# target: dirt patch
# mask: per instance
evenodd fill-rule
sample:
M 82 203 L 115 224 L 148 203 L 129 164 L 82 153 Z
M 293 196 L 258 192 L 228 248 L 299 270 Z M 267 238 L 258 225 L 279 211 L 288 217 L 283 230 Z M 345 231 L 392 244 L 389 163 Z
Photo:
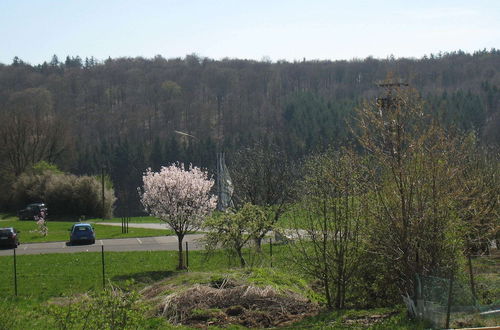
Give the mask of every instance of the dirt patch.
M 348 325 L 351 326 L 356 326 L 369 327 L 376 324 L 381 322 L 393 316 L 399 312 L 389 312 L 389 313 L 369 315 L 359 316 L 351 316 L 347 317 L 342 320 L 342 324 Z
M 248 327 L 271 327 L 288 325 L 308 316 L 317 314 L 319 308 L 317 304 L 292 291 L 279 291 L 269 286 L 263 287 L 254 286 L 229 280 L 223 280 L 216 283 L 196 284 L 184 290 L 178 291 L 164 296 L 160 299 L 154 296 L 153 292 L 158 293 L 164 290 L 153 287 L 145 290 L 143 294 L 156 302 L 157 310 L 156 315 L 166 317 L 171 323 L 187 325 L 197 327 L 206 327 L 210 325 L 222 326 L 230 324 L 236 324 Z

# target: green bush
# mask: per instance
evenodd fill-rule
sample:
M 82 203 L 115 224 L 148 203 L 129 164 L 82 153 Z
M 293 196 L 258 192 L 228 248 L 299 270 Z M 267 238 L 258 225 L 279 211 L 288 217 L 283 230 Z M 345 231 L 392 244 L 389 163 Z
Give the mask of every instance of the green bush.
M 47 204 L 50 216 L 73 216 L 77 217 L 84 215 L 87 217 L 100 217 L 104 214 L 107 217 L 111 217 L 113 212 L 113 205 L 116 200 L 112 186 L 108 179 L 105 185 L 105 194 L 104 213 L 102 202 L 102 186 L 99 177 L 83 176 L 78 176 L 70 174 L 61 173 L 60 171 L 46 170 L 42 171 L 30 171 L 23 174 L 17 179 L 13 186 L 13 203 L 17 209 L 23 208 L 26 204 L 43 201 Z
M 139 329 L 146 319 L 145 313 L 147 309 L 139 300 L 138 294 L 134 292 L 126 292 L 114 287 L 111 287 L 103 291 L 77 297 L 70 301 L 51 304 L 47 313 L 53 318 L 55 328 L 62 329 Z

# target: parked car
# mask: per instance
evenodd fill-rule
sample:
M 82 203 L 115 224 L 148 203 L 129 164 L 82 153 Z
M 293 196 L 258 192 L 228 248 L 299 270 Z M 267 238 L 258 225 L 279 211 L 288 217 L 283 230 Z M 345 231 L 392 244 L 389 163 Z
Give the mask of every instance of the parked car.
M 0 228 L 0 246 L 7 246 L 15 248 L 20 244 L 19 241 L 19 235 L 17 234 L 21 233 L 14 228 L 10 227 L 7 228 Z
M 83 223 L 77 223 L 72 226 L 70 230 L 70 244 L 81 243 L 87 243 L 94 244 L 95 242 L 95 231 L 91 224 Z
M 27 207 L 19 211 L 18 212 L 18 216 L 20 220 L 34 220 L 35 216 L 44 218 L 48 215 L 48 210 L 45 204 L 46 203 L 34 203 L 27 205 Z

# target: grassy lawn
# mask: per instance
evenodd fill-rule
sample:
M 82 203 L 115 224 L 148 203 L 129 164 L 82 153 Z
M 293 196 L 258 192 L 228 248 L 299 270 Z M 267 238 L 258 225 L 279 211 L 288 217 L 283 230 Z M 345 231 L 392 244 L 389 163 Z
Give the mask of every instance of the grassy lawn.
M 48 235 L 44 238 L 37 230 L 36 222 L 24 220 L 24 221 L 17 220 L 17 217 L 11 217 L 4 220 L 0 221 L 0 227 L 13 227 L 20 231 L 20 242 L 23 243 L 46 242 L 65 241 L 69 240 L 69 230 L 74 222 L 54 221 L 47 221 L 48 231 Z M 96 238 L 99 239 L 137 237 L 160 236 L 165 235 L 173 235 L 173 231 L 165 229 L 151 229 L 135 228 L 129 227 L 129 232 L 126 234 L 121 234 L 121 226 L 107 226 L 96 223 L 94 225 L 96 232 Z
M 142 216 L 138 217 L 130 217 L 129 219 L 129 223 L 163 223 L 162 221 L 155 217 L 149 216 Z M 85 221 L 97 223 L 100 222 L 108 222 L 121 223 L 122 219 L 121 217 L 115 217 L 110 219 L 94 218 L 90 218 L 85 220 Z
M 191 251 L 189 255 L 190 272 L 180 272 L 175 270 L 177 263 L 177 251 L 167 251 L 105 252 L 105 282 L 124 288 L 139 290 L 157 281 L 167 279 L 174 285 L 202 283 L 226 273 L 232 276 L 245 276 L 249 282 L 263 286 L 270 285 L 277 288 L 287 288 L 305 294 L 312 300 L 322 301 L 321 296 L 309 289 L 304 289 L 308 279 L 291 267 L 284 256 L 289 248 L 285 245 L 278 245 L 273 247 L 273 268 L 269 268 L 270 262 L 269 250 L 265 244 L 262 255 L 253 258 L 250 250 L 245 251 L 247 259 L 252 262 L 252 266 L 243 271 L 235 270 L 237 261 L 228 257 L 223 251 L 218 251 L 209 259 L 203 251 Z M 0 326 L 9 320 L 2 320 L 2 314 L 15 315 L 18 322 L 9 329 L 50 329 L 51 319 L 45 312 L 48 301 L 63 296 L 83 294 L 87 292 L 99 292 L 103 286 L 101 253 L 87 253 L 32 255 L 22 255 L 17 257 L 17 280 L 19 297 L 14 297 L 14 287 L 13 260 L 11 256 L 0 257 L 0 313 Z M 411 321 L 406 316 L 405 307 L 397 306 L 393 308 L 323 312 L 316 316 L 306 318 L 290 328 L 369 329 L 425 329 L 424 324 Z M 494 276 L 498 269 L 499 258 L 474 258 L 479 285 L 487 284 L 494 298 L 498 292 L 498 276 Z M 169 324 L 164 321 L 155 320 L 150 328 L 171 328 Z
M 71 254 L 29 255 L 17 256 L 17 270 L 18 296 L 14 297 L 13 257 L 0 257 L 0 293 L 0 322 L 14 322 L 8 315 L 15 315 L 15 322 L 11 325 L 10 329 L 50 329 L 52 321 L 46 313 L 47 301 L 58 297 L 102 290 L 103 285 L 101 253 L 77 253 Z M 105 284 L 112 283 L 121 287 L 138 290 L 159 280 L 168 279 L 175 285 L 202 283 L 223 276 L 244 276 L 248 281 L 257 285 L 270 285 L 278 289 L 285 288 L 304 293 L 309 289 L 304 289 L 305 280 L 300 279 L 300 275 L 293 275 L 281 257 L 286 251 L 286 247 L 278 246 L 274 249 L 275 255 L 274 268 L 268 268 L 269 256 L 265 254 L 256 263 L 258 267 L 243 271 L 234 269 L 235 263 L 230 260 L 227 255 L 220 251 L 207 260 L 205 253 L 198 251 L 192 251 L 189 257 L 190 273 L 175 271 L 177 256 L 176 251 L 132 252 L 105 252 Z M 388 317 L 373 327 L 360 323 L 357 328 L 388 329 L 420 329 L 420 325 L 407 320 L 401 307 L 391 309 L 335 312 L 326 312 L 314 317 L 307 318 L 296 326 L 300 327 L 315 328 L 353 329 L 353 322 L 364 322 L 363 316 L 385 313 Z M 171 328 L 169 324 L 162 320 L 153 320 L 151 328 Z M 7 315 L 2 316 L 2 312 L 8 311 Z M 313 299 L 315 294 L 308 295 Z M 350 320 L 355 314 L 354 321 Z
M 101 253 L 89 252 L 85 253 L 59 254 L 25 255 L 17 256 L 16 262 L 18 287 L 19 295 L 35 297 L 42 300 L 52 297 L 98 289 L 102 289 L 102 266 Z M 133 252 L 105 252 L 105 280 L 119 286 L 128 286 L 132 284 L 139 289 L 145 285 L 177 273 L 176 268 L 178 261 L 178 255 L 176 251 L 135 251 Z M 189 270 L 207 272 L 229 270 L 237 265 L 237 259 L 231 259 L 221 251 L 214 253 L 209 259 L 203 251 L 189 251 Z M 0 260 L 0 292 L 14 294 L 13 257 L 4 255 Z M 275 268 L 284 268 L 285 264 L 280 262 L 283 258 L 279 257 L 286 251 L 281 247 L 275 247 L 273 251 Z M 268 254 L 264 253 L 262 257 L 254 261 L 255 267 L 267 267 L 270 263 Z
M 101 290 L 103 285 L 101 255 L 97 253 L 77 253 L 69 254 L 34 255 L 18 256 L 17 263 L 19 297 L 14 297 L 13 257 L 0 257 L 0 290 L 3 294 L 0 300 L 0 309 L 15 311 L 19 322 L 13 329 L 30 328 L 40 329 L 49 328 L 50 320 L 44 311 L 48 300 L 56 297 Z M 199 251 L 192 251 L 189 256 L 190 266 L 190 273 L 175 271 L 177 256 L 176 251 L 132 252 L 105 252 L 105 282 L 123 287 L 140 289 L 159 280 L 170 279 L 176 284 L 203 283 L 212 278 L 226 274 L 233 276 L 245 276 L 250 282 L 260 285 L 271 285 L 278 288 L 286 288 L 304 291 L 304 282 L 284 261 L 283 255 L 287 250 L 286 246 L 276 246 L 274 250 L 274 268 L 268 268 L 270 257 L 266 253 L 255 261 L 255 268 L 243 272 L 234 270 L 235 264 L 221 250 L 208 259 L 204 253 Z M 316 316 L 306 318 L 292 328 L 367 329 L 425 329 L 425 325 L 408 319 L 403 307 L 378 309 L 324 312 Z M 487 270 L 493 266 L 491 259 L 475 260 L 480 270 Z M 170 328 L 166 322 L 155 320 L 157 328 Z M 309 295 L 313 300 L 315 294 Z

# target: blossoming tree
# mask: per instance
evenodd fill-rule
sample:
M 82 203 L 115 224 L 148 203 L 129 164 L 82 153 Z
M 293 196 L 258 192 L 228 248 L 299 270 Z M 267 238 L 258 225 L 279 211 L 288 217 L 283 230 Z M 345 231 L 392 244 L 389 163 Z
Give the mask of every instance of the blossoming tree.
M 210 191 L 214 184 L 214 180 L 209 177 L 207 172 L 191 165 L 185 171 L 183 163 L 177 163 L 166 167 L 162 167 L 160 172 L 153 172 L 149 168 L 143 176 L 143 186 L 139 191 L 140 199 L 147 212 L 151 215 L 157 217 L 163 221 L 174 231 L 178 238 L 179 260 L 178 269 L 185 269 L 182 249 L 182 242 L 186 233 L 190 231 L 197 230 L 201 225 L 206 216 L 210 214 L 216 207 L 217 197 L 211 194 Z

